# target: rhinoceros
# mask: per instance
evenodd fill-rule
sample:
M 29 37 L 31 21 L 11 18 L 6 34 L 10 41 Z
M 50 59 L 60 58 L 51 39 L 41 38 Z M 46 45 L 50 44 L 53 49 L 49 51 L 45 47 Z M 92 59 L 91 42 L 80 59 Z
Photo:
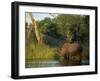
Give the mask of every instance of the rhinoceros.
M 65 44 L 61 47 L 60 52 L 60 59 L 63 63 L 64 62 L 65 65 L 80 65 L 81 64 L 82 56 L 82 46 L 78 43 L 63 43 Z

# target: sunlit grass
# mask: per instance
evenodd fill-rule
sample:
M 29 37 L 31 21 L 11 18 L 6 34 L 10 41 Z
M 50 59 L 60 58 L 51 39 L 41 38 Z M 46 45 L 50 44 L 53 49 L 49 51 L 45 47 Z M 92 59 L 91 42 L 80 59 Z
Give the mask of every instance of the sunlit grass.
M 25 57 L 26 61 L 30 61 L 28 60 L 33 61 L 46 61 L 55 60 L 57 56 L 56 55 L 56 48 L 51 48 L 48 46 L 41 45 L 37 44 L 34 44 L 32 41 L 31 43 L 27 43 L 26 45 L 25 52 L 26 57 L 25 55 L 26 59 Z M 56 56 L 56 57 L 55 58 L 55 56 Z

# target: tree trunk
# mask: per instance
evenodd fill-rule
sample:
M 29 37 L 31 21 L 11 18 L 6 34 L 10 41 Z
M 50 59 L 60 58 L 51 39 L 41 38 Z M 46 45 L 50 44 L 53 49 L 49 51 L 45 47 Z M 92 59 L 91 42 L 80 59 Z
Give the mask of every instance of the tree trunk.
M 33 27 L 32 26 L 32 31 L 34 28 L 34 31 L 36 38 L 38 42 L 38 43 L 42 43 L 41 38 L 39 34 L 37 25 L 35 20 L 34 17 L 33 17 L 31 12 L 29 12 L 29 14 L 31 18 Z

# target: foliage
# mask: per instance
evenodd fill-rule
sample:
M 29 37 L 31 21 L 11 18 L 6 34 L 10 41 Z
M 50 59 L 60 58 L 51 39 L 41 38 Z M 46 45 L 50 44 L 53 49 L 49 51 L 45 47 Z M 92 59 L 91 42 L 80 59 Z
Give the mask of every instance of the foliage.
M 49 46 L 43 46 L 38 44 L 34 44 L 32 41 L 31 43 L 27 43 L 26 46 L 25 51 L 26 49 L 26 60 L 30 60 L 39 61 L 54 60 L 55 58 L 56 49 L 48 47 Z
M 38 23 L 39 31 L 44 34 L 51 35 L 49 36 L 56 37 L 57 36 L 56 29 L 57 31 L 56 27 L 57 29 L 57 25 L 54 21 L 54 19 L 51 19 L 47 17 L 45 18 L 39 22 Z
M 83 56 L 87 59 L 89 59 L 89 16 L 87 15 L 82 15 L 66 14 L 58 14 L 57 16 L 53 18 L 47 17 L 46 17 L 43 19 L 39 21 L 37 21 L 38 28 L 40 36 L 42 34 L 43 34 L 47 35 L 45 37 L 49 36 L 53 38 L 52 39 L 51 41 L 50 39 L 48 44 L 47 42 L 45 46 L 40 45 L 36 42 L 37 40 L 35 38 L 34 32 L 32 33 L 31 40 L 32 38 L 31 42 L 28 40 L 27 39 L 25 46 L 26 44 L 25 53 L 26 61 L 30 60 L 33 61 L 42 61 L 46 60 L 44 61 L 54 60 L 58 60 L 59 58 L 57 50 L 58 47 L 57 46 L 55 47 L 50 47 L 50 41 L 54 42 L 55 44 L 54 39 L 56 42 L 56 39 L 59 44 L 62 42 L 67 40 L 67 42 L 73 41 L 71 40 L 74 38 L 75 38 L 82 44 L 83 50 L 86 55 L 87 56 Z M 43 40 L 48 42 L 47 40 L 49 39 L 45 38 L 45 40 Z M 59 39 L 63 41 L 61 41 L 59 42 Z M 28 34 L 26 31 L 26 35 Z M 27 26 L 27 23 L 26 24 Z
M 48 17 L 47 17 L 42 20 L 38 22 L 39 30 L 40 32 L 51 36 L 54 37 L 60 37 L 64 38 L 68 40 L 71 40 L 72 38 L 73 32 L 75 31 L 77 32 L 77 36 L 79 37 L 77 37 L 80 42 L 84 42 L 89 40 L 89 16 L 85 15 L 87 16 L 83 15 L 79 15 L 65 14 L 58 14 L 58 15 L 57 17 L 52 19 Z
M 72 33 L 69 34 L 69 32 L 73 32 L 74 32 L 76 29 L 79 36 L 78 39 L 79 37 L 79 41 L 82 41 L 83 39 L 80 38 L 84 38 L 85 41 L 86 37 L 87 39 L 89 35 L 89 23 L 88 25 L 89 21 L 89 17 L 87 16 L 75 15 L 71 15 L 67 14 L 69 15 L 62 14 L 60 16 L 59 14 L 56 21 L 57 23 L 57 28 L 58 26 L 57 31 L 57 32 L 62 35 L 62 36 L 68 38 L 66 39 L 70 39 L 70 37 L 72 37 L 67 35 L 70 34 L 69 35 Z

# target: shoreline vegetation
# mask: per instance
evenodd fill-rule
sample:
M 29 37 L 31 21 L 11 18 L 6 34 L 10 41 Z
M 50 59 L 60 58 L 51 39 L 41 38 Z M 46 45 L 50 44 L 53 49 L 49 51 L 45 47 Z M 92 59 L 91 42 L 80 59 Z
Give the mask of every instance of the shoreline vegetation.
M 53 18 L 48 17 L 44 17 L 44 19 L 37 21 L 35 20 L 34 16 L 30 13 L 27 12 L 26 14 L 29 14 L 32 21 L 30 24 L 26 22 L 25 23 L 25 56 L 25 67 L 28 68 L 46 67 L 66 66 L 69 66 L 67 65 L 66 64 L 66 57 L 68 60 L 67 55 L 65 51 L 64 56 L 61 55 L 60 50 L 65 43 L 70 43 L 75 44 L 73 43 L 78 43 L 82 46 L 81 63 L 80 65 L 89 65 L 89 16 L 87 15 L 77 15 L 63 14 L 59 14 L 55 16 L 55 14 L 51 14 L 53 15 Z M 74 56 L 72 60 L 76 59 L 76 60 L 80 58 Z M 64 60 L 60 60 L 63 56 Z M 76 64 L 72 64 L 70 65 L 74 65 Z M 41 12 L 40 15 L 42 14 Z M 27 16 L 26 19 L 27 21 Z M 66 50 L 65 48 L 64 50 Z M 64 62 L 64 66 L 63 64 Z

